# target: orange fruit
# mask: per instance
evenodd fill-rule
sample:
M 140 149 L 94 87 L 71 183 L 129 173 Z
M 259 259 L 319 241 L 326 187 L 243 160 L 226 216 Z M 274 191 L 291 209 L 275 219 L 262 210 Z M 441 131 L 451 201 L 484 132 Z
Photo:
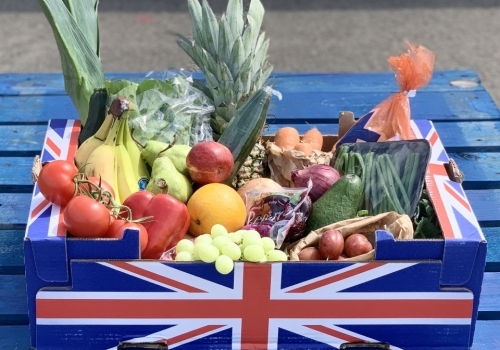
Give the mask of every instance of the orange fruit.
M 195 191 L 188 201 L 187 206 L 190 216 L 190 223 L 189 232 L 194 236 L 198 236 L 210 232 L 213 225 L 220 224 L 224 226 L 228 232 L 233 232 L 239 229 L 245 224 L 246 218 L 246 209 L 245 204 L 239 194 L 230 186 L 220 183 L 211 183 L 201 187 Z

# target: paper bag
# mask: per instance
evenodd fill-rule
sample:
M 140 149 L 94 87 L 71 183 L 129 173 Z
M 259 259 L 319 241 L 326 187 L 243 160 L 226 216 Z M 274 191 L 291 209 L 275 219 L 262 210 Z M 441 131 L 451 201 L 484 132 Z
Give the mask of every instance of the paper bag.
M 370 242 L 375 247 L 375 230 L 385 230 L 393 234 L 395 239 L 404 240 L 413 239 L 413 227 L 411 219 L 408 215 L 401 215 L 394 212 L 388 212 L 372 216 L 359 217 L 338 222 L 321 228 L 311 232 L 305 237 L 293 244 L 287 247 L 286 252 L 288 253 L 290 261 L 296 261 L 300 260 L 298 256 L 301 250 L 307 247 L 317 246 L 322 233 L 330 229 L 336 229 L 340 231 L 345 239 L 352 234 L 359 233 L 365 235 Z M 373 260 L 375 256 L 375 249 L 365 254 L 350 258 L 346 258 L 341 261 L 364 261 Z

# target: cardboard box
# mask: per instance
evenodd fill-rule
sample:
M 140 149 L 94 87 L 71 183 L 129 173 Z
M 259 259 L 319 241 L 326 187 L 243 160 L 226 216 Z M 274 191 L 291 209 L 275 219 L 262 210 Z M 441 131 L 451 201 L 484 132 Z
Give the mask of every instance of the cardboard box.
M 448 157 L 431 121 L 411 122 L 415 136 L 428 139 L 434 149 L 426 178 L 426 183 L 443 229 L 444 239 L 428 240 L 395 241 L 387 231 L 376 231 L 376 261 L 360 263 L 331 262 L 237 263 L 233 272 L 227 275 L 218 274 L 212 264 L 138 260 L 139 246 L 137 232 L 127 232 L 122 240 L 68 239 L 61 223 L 61 208 L 46 201 L 35 186 L 24 244 L 31 338 L 31 345 L 37 349 L 109 349 L 122 348 L 131 343 L 155 345 L 148 348 L 189 349 L 315 349 L 350 348 L 355 344 L 371 344 L 378 349 L 468 349 L 472 343 L 485 264 L 486 242 L 461 185 L 448 179 L 444 164 L 448 164 Z M 71 120 L 50 120 L 41 160 L 72 159 L 76 148 L 80 122 Z

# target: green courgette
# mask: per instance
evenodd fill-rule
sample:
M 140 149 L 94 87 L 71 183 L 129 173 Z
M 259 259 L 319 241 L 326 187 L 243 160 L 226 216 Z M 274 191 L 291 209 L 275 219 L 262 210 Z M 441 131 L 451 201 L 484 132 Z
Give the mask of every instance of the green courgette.
M 270 103 L 272 92 L 271 87 L 263 87 L 256 91 L 245 103 L 238 111 L 219 138 L 218 142 L 226 146 L 232 153 L 234 160 L 234 165 L 230 176 L 226 179 L 225 183 L 231 185 L 232 181 L 247 158 L 260 137 L 266 121 L 267 113 Z
M 358 212 L 358 208 L 363 192 L 363 182 L 356 174 L 345 174 L 317 200 L 313 205 L 312 212 L 306 223 L 306 233 L 340 221 L 356 217 Z

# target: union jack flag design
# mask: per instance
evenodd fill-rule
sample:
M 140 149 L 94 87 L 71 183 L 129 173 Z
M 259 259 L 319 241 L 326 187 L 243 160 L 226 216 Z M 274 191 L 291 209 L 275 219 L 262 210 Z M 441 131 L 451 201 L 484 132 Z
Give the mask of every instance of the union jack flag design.
M 430 142 L 432 148 L 432 152 L 426 175 L 425 182 L 434 206 L 439 215 L 439 219 L 442 231 L 445 239 L 466 239 L 482 241 L 485 240 L 482 231 L 469 203 L 465 193 L 461 185 L 451 180 L 450 179 L 443 165 L 449 162 L 448 156 L 432 122 L 425 120 L 412 120 L 411 125 L 415 138 L 426 139 Z
M 297 349 L 297 343 L 308 349 L 339 349 L 342 343 L 383 341 L 391 344 L 391 349 L 412 349 L 415 338 L 419 339 L 419 346 L 453 338 L 457 349 L 468 344 L 472 312 L 473 294 L 466 290 L 440 290 L 439 285 L 440 263 L 416 263 L 412 262 L 392 263 L 378 262 L 335 264 L 320 264 L 289 263 L 259 264 L 237 263 L 234 272 L 224 276 L 216 272 L 213 264 L 134 261 L 110 261 L 106 262 L 76 262 L 72 263 L 73 285 L 71 290 L 42 290 L 36 295 L 38 349 L 51 348 L 56 344 L 61 348 L 79 349 L 77 340 L 83 334 L 90 343 L 81 344 L 81 349 L 115 349 L 119 341 L 142 342 L 165 341 L 171 349 Z
M 51 288 L 51 283 L 28 285 L 28 293 L 36 296 L 30 311 L 30 323 L 37 331 L 32 333 L 32 342 L 39 349 L 117 349 L 118 342 L 164 342 L 172 349 L 339 349 L 343 343 L 386 342 L 393 349 L 417 350 L 435 348 L 468 349 L 471 339 L 471 332 L 475 319 L 474 308 L 479 296 L 466 288 L 443 288 L 441 279 L 444 259 L 424 261 L 377 261 L 358 263 L 291 262 L 262 264 L 236 263 L 235 269 L 228 275 L 220 275 L 212 264 L 130 260 L 74 260 L 70 253 L 63 252 L 69 261 L 61 261 L 65 270 L 69 265 L 67 288 Z M 426 120 L 412 123 L 414 136 L 429 139 L 434 152 L 425 178 L 446 238 L 454 241 L 464 239 L 480 241 L 484 239 L 461 186 L 449 180 L 443 166 L 448 158 L 432 124 Z M 66 240 L 60 207 L 46 203 L 35 185 L 26 236 L 32 241 Z M 72 159 L 76 150 L 79 122 L 70 120 L 50 120 L 41 160 Z M 36 261 L 29 265 L 39 269 Z
M 31 203 L 27 225 L 26 236 L 32 239 L 42 239 L 48 237 L 66 237 L 66 231 L 62 223 L 62 208 L 58 205 L 52 203 L 45 199 L 39 191 L 37 183 L 35 184 L 34 191 Z M 54 119 L 49 121 L 41 155 L 41 159 L 42 163 L 54 160 L 68 160 L 72 161 L 76 152 L 78 141 L 78 137 L 80 130 L 80 121 L 76 120 Z M 32 224 L 36 222 L 36 226 Z

